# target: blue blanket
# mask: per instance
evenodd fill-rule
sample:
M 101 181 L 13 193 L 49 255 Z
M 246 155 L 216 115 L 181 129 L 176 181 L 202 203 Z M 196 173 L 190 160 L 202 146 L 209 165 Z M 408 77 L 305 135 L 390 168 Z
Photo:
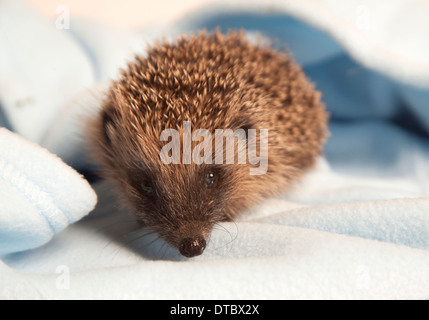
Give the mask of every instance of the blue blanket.
M 43 228 L 38 218 L 43 210 L 27 200 L 25 190 L 18 187 L 10 188 L 10 177 L 0 165 L 0 254 L 0 298 L 173 298 L 217 299 L 354 298 L 376 299 L 381 298 L 429 298 L 429 75 L 429 44 L 426 40 L 429 27 L 429 8 L 419 1 L 392 0 L 387 8 L 378 3 L 353 1 L 334 2 L 329 0 L 313 1 L 222 1 L 213 7 L 191 13 L 178 21 L 129 32 L 102 23 L 75 19 L 70 30 L 58 30 L 19 1 L 6 1 L 0 2 L 0 124 L 22 136 L 16 143 L 16 156 L 7 158 L 10 165 L 19 160 L 23 169 L 35 165 L 49 176 L 34 175 L 31 182 L 38 186 L 54 182 L 55 187 L 45 191 L 52 196 L 75 187 L 77 198 L 57 197 L 56 203 L 76 212 L 74 220 L 66 222 L 58 229 L 53 228 L 42 241 L 31 243 L 31 232 L 23 242 L 17 242 L 12 226 L 18 222 L 23 230 Z M 91 211 L 94 199 L 77 173 L 64 175 L 69 168 L 61 167 L 56 175 L 48 161 L 37 161 L 37 152 L 22 160 L 29 139 L 55 154 L 75 169 L 90 176 L 92 168 L 88 163 L 83 132 L 77 119 L 97 110 L 106 83 L 134 52 L 144 53 L 144 44 L 162 36 L 171 37 L 203 28 L 245 28 L 251 37 L 258 32 L 274 40 L 280 49 L 287 47 L 322 94 L 330 115 L 331 136 L 316 168 L 286 196 L 270 200 L 245 212 L 235 223 L 225 223 L 213 232 L 204 255 L 190 260 L 184 258 L 153 235 L 144 235 L 130 213 L 117 208 L 108 185 L 93 183 L 99 199 L 97 207 L 89 216 L 78 222 L 74 222 Z M 4 130 L 0 132 L 0 148 L 3 135 L 17 140 Z M 25 20 L 28 27 L 24 31 L 18 27 Z M 0 152 L 0 164 L 9 152 Z

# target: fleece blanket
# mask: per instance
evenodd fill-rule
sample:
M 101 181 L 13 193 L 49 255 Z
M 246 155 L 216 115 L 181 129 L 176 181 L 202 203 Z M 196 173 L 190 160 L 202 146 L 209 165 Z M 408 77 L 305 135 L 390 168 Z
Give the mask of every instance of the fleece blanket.
M 156 236 L 140 229 L 132 214 L 115 204 L 110 185 L 91 183 L 98 196 L 98 205 L 87 217 L 51 234 L 50 238 L 30 246 L 28 240 L 20 247 L 12 247 L 13 234 L 0 239 L 7 250 L 0 257 L 0 299 L 96 299 L 115 298 L 150 299 L 429 299 L 429 54 L 429 3 L 421 0 L 360 1 L 356 0 L 220 1 L 214 5 L 189 14 L 178 21 L 169 21 L 130 32 L 102 23 L 71 18 L 68 29 L 40 17 L 22 1 L 0 1 L 0 124 L 20 136 L 17 146 L 26 138 L 47 149 L 90 179 L 92 168 L 88 161 L 79 116 L 96 110 L 106 83 L 134 52 L 144 53 L 144 44 L 162 36 L 170 37 L 204 28 L 244 28 L 249 34 L 260 33 L 274 40 L 280 48 L 287 47 L 322 94 L 330 115 L 331 136 L 317 166 L 286 196 L 267 201 L 245 212 L 235 223 L 223 223 L 214 230 L 203 255 L 190 259 L 183 258 Z M 0 201 L 1 208 L 11 207 L 17 216 L 31 213 L 32 205 L 1 193 Z M 57 203 L 76 204 L 87 201 L 88 205 L 79 211 L 79 218 L 91 210 L 91 200 L 82 196 L 74 198 L 60 197 Z M 60 173 L 50 177 L 58 188 L 71 181 Z M 88 186 L 76 183 L 76 193 L 80 194 Z M 40 185 L 47 181 L 42 175 L 33 179 Z M 53 169 L 46 160 L 45 172 Z M 0 174 L 0 181 L 10 179 L 4 174 Z M 56 187 L 48 192 L 56 194 Z

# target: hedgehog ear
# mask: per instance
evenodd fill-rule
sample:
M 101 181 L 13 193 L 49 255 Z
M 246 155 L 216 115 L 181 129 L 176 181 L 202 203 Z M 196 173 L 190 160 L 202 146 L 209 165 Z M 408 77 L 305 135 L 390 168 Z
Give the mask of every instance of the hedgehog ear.
M 238 128 L 245 130 L 244 131 L 246 132 L 247 135 L 249 129 L 253 129 L 251 128 L 253 127 L 251 123 L 246 123 L 242 125 Z
M 112 114 L 109 110 L 105 109 L 102 112 L 102 120 L 103 136 L 106 142 L 110 145 L 111 145 L 111 141 L 110 132 L 114 129 L 116 128 L 116 124 Z

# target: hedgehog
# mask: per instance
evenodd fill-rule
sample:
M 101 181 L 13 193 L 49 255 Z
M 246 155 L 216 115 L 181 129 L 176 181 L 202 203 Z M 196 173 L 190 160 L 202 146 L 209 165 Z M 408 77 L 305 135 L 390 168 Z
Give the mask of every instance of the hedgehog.
M 171 41 L 162 40 L 150 46 L 144 55 L 135 55 L 110 85 L 99 111 L 90 124 L 90 136 L 96 161 L 102 167 L 101 176 L 116 186 L 119 196 L 134 213 L 141 226 L 157 233 L 168 244 L 185 257 L 193 257 L 204 253 L 210 233 L 216 224 L 226 221 L 233 221 L 239 214 L 267 198 L 286 194 L 306 171 L 310 170 L 321 153 L 328 133 L 327 122 L 328 116 L 321 96 L 288 51 L 274 49 L 268 41 L 251 41 L 243 30 L 224 33 L 217 30 L 211 32 L 203 31 L 189 35 L 183 35 Z M 182 139 L 174 144 L 179 148 L 185 144 L 184 122 L 193 130 L 202 129 L 213 136 L 218 129 L 227 129 L 233 132 L 244 132 L 245 148 L 250 145 L 252 138 L 256 146 L 262 146 L 262 130 L 266 131 L 267 169 L 261 174 L 251 174 L 250 168 L 257 166 L 247 156 L 245 163 L 228 162 L 211 161 L 218 150 L 213 141 L 205 144 L 208 150 L 203 163 L 185 162 L 182 154 L 171 163 L 162 162 L 162 151 L 171 140 L 160 139 L 163 132 L 168 129 L 175 130 Z M 233 156 L 243 149 L 242 145 L 234 149 Z M 190 142 L 194 148 L 201 140 Z M 173 151 L 169 150 L 166 155 L 171 156 Z M 250 140 L 252 130 L 256 132 Z M 234 146 L 239 145 L 236 138 Z

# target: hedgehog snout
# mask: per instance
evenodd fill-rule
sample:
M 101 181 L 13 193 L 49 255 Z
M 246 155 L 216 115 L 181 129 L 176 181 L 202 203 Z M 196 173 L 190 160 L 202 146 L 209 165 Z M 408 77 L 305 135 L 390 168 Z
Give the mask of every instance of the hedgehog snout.
M 206 247 L 206 240 L 201 236 L 196 236 L 198 237 L 190 238 L 186 238 L 182 240 L 181 241 L 179 245 L 179 251 L 183 256 L 188 257 L 192 257 L 200 255 L 203 253 Z

